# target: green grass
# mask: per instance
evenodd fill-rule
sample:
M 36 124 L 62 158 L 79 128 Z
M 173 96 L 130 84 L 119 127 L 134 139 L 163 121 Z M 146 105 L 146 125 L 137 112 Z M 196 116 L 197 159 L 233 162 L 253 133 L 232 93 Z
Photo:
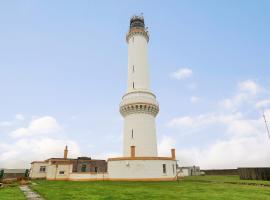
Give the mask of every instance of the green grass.
M 107 181 L 103 182 L 77 182 L 55 181 L 35 181 L 36 185 L 32 185 L 33 188 L 47 200 L 111 200 L 115 199 L 119 200 L 124 199 L 134 199 L 145 200 L 149 199 L 158 200 L 211 200 L 270 200 L 270 187 L 253 186 L 236 184 L 230 184 L 224 183 L 224 180 L 235 181 L 240 181 L 236 176 L 204 176 L 202 177 L 190 177 L 186 178 L 182 181 L 176 182 L 111 182 Z
M 18 186 L 14 186 L 10 187 L 6 186 L 8 187 L 1 188 L 0 191 L 0 199 L 3 200 L 26 200 L 25 196 L 24 195 L 20 190 Z
M 239 176 L 189 176 L 191 177 L 186 177 L 185 180 L 194 181 L 203 181 L 208 182 L 206 181 L 224 183 L 228 182 L 237 183 L 252 183 L 256 184 L 269 185 L 270 187 L 270 181 L 252 180 L 240 180 Z

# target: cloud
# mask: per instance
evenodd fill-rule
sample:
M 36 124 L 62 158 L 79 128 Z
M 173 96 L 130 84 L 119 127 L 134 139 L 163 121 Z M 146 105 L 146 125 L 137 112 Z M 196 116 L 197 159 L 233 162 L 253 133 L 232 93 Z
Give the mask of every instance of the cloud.
M 17 120 L 23 121 L 25 119 L 24 115 L 20 114 L 16 114 L 15 117 L 16 121 Z
M 270 165 L 270 141 L 268 138 L 266 130 L 264 126 L 263 120 L 261 117 L 257 119 L 249 119 L 242 116 L 233 116 L 229 115 L 217 116 L 217 120 L 212 117 L 215 115 L 204 115 L 205 119 L 204 120 L 201 116 L 185 118 L 189 121 L 182 120 L 181 123 L 176 125 L 189 127 L 189 129 L 195 129 L 195 134 L 203 134 L 218 124 L 222 123 L 224 128 L 225 129 L 217 129 L 217 133 L 220 135 L 209 144 L 205 141 L 201 141 L 206 144 L 202 146 L 181 147 L 178 148 L 177 157 L 181 165 L 198 165 L 204 168 L 226 168 L 249 167 L 265 167 Z M 270 110 L 267 110 L 268 116 L 270 118 Z M 227 137 L 221 137 L 224 132 Z M 203 120 L 201 121 L 194 120 L 199 118 Z M 199 136 L 193 135 L 194 138 Z
M 69 149 L 69 157 L 76 157 L 81 155 L 79 145 L 74 141 L 70 139 L 66 138 L 61 139 L 63 135 L 61 131 L 63 130 L 61 126 L 54 117 L 50 116 L 44 116 L 42 117 L 36 118 L 29 122 L 29 126 L 18 128 L 9 134 L 13 139 L 9 142 L 0 141 L 0 166 L 6 168 L 29 168 L 31 162 L 37 160 L 44 160 L 53 157 L 63 157 L 63 151 L 65 146 L 68 145 Z
M 174 148 L 175 148 L 175 143 L 174 139 L 168 136 L 163 136 L 160 143 L 158 145 L 158 154 L 164 156 L 171 156 L 171 149 Z
M 79 147 L 76 142 L 67 139 L 65 140 L 56 139 L 47 137 L 42 138 L 30 138 L 20 139 L 11 144 L 0 143 L 0 150 L 1 148 L 0 155 L 1 159 L 0 160 L 0 166 L 4 168 L 29 168 L 31 162 L 37 160 L 44 160 L 53 157 L 63 157 L 63 151 L 66 144 L 69 148 L 69 157 L 76 157 L 81 155 Z
M 218 105 L 222 108 L 230 110 L 236 110 L 243 106 L 250 104 L 254 104 L 254 101 L 264 94 L 261 92 L 265 91 L 261 88 L 261 86 L 256 83 L 255 82 L 250 80 L 245 80 L 247 81 L 240 82 L 238 83 L 237 92 L 234 96 L 230 98 L 226 98 L 220 101 L 219 101 Z
M 171 77 L 178 80 L 186 79 L 191 77 L 193 73 L 191 69 L 189 68 L 181 68 L 175 72 L 171 74 Z
M 219 106 L 222 102 L 222 105 L 213 112 L 195 115 L 189 115 L 172 118 L 167 124 L 167 127 L 171 128 L 171 132 L 175 131 L 178 134 L 174 134 L 177 148 L 177 157 L 181 166 L 190 165 L 198 165 L 202 168 L 226 168 L 249 167 L 265 167 L 270 165 L 270 143 L 262 116 L 261 112 L 258 108 L 264 107 L 266 118 L 270 119 L 270 98 L 268 90 L 253 81 L 248 80 L 238 83 L 236 93 L 231 98 L 226 98 L 218 102 Z M 183 139 L 186 141 L 194 141 L 190 144 L 179 145 Z
M 241 82 L 238 84 L 238 88 L 242 91 L 244 91 L 248 92 L 252 94 L 257 94 L 260 90 L 261 89 L 259 85 L 253 81 L 251 80 L 248 80 Z
M 200 99 L 200 98 L 196 96 L 192 96 L 191 98 L 190 96 L 190 102 L 193 103 L 197 103 Z
M 243 167 L 268 167 L 270 164 L 270 148 L 269 141 L 266 140 L 265 137 L 244 137 L 240 138 L 235 138 L 227 140 L 221 140 L 214 143 L 205 148 L 192 148 L 188 149 L 182 148 L 177 152 L 177 156 L 180 161 L 180 166 L 191 165 L 198 165 L 205 169 L 221 169 Z
M 30 136 L 34 135 L 38 135 L 49 134 L 58 132 L 62 129 L 60 125 L 57 122 L 55 118 L 49 116 L 45 116 L 31 121 L 28 127 L 24 128 L 19 128 L 12 132 L 11 135 L 12 137 L 16 138 Z
M 175 118 L 169 121 L 167 125 L 172 128 L 191 129 L 205 128 L 207 126 L 219 123 L 223 124 L 237 120 L 241 119 L 242 115 L 242 114 L 238 112 L 238 113 L 231 114 L 213 113 L 203 114 L 195 116 L 186 116 Z
M 255 104 L 256 108 L 265 108 L 269 106 L 270 106 L 270 99 L 263 99 L 265 100 L 261 100 L 259 101 Z

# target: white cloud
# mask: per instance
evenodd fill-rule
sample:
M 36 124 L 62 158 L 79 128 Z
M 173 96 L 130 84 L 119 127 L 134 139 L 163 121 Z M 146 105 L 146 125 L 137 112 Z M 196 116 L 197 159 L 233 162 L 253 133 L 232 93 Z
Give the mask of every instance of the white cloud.
M 61 127 L 57 122 L 55 118 L 49 116 L 45 116 L 31 121 L 28 127 L 24 128 L 21 128 L 17 129 L 10 134 L 15 138 L 30 136 L 35 135 L 39 135 L 50 134 L 55 133 L 61 130 Z
M 265 108 L 269 106 L 270 106 L 270 99 L 263 99 L 265 100 L 261 100 L 257 102 L 255 106 L 257 107 L 255 108 Z
M 249 137 L 235 138 L 227 140 L 221 140 L 214 143 L 205 148 L 187 148 L 181 149 L 177 152 L 177 156 L 180 161 L 180 166 L 191 165 L 198 165 L 205 169 L 221 169 L 243 167 L 268 167 L 270 164 L 270 148 L 269 141 L 263 136 L 258 137 Z
M 53 157 L 63 157 L 63 152 L 65 145 L 68 145 L 69 151 L 69 157 L 75 157 L 80 156 L 80 149 L 76 142 L 69 140 L 64 140 L 56 139 L 45 137 L 41 138 L 32 138 L 20 139 L 11 144 L 0 143 L 0 166 L 4 168 L 29 168 L 30 162 L 37 160 L 44 160 Z
M 197 103 L 200 99 L 200 98 L 196 96 L 192 96 L 191 98 L 190 96 L 190 102 L 195 103 Z
M 160 143 L 158 145 L 158 154 L 162 156 L 171 156 L 171 149 L 174 148 L 175 148 L 175 140 L 174 142 L 173 138 L 167 136 L 163 136 L 163 138 L 162 138 Z
M 193 73 L 191 69 L 189 68 L 181 68 L 175 72 L 171 74 L 171 77 L 176 79 L 180 80 L 184 79 L 189 78 L 191 77 Z
M 260 90 L 260 86 L 258 84 L 251 80 L 248 80 L 241 82 L 238 84 L 238 88 L 242 91 L 248 92 L 252 94 L 257 94 Z
M 196 129 L 201 128 L 201 129 L 207 126 L 219 123 L 222 124 L 223 124 L 237 120 L 241 119 L 242 115 L 240 112 L 232 114 L 212 113 L 206 114 L 194 116 L 195 117 L 190 116 L 186 116 L 175 118 L 174 118 L 167 124 L 168 126 L 173 128 L 190 129 Z
M 0 141 L 0 166 L 6 168 L 28 168 L 31 162 L 37 160 L 42 160 L 47 159 L 51 157 L 63 157 L 63 150 L 67 144 L 69 148 L 69 157 L 75 157 L 80 156 L 80 150 L 79 146 L 76 142 L 71 140 L 67 138 L 63 139 L 60 139 L 62 129 L 54 117 L 48 116 L 36 118 L 29 122 L 29 125 L 26 127 L 19 128 L 9 134 L 14 138 L 11 142 L 6 142 Z M 60 133 L 56 134 L 53 133 Z
M 248 80 L 238 83 L 238 88 L 237 92 L 233 97 L 224 99 L 220 101 L 219 101 L 218 105 L 222 108 L 226 109 L 235 110 L 239 109 L 239 107 L 244 106 L 248 104 L 254 104 L 254 102 L 258 97 L 259 99 L 259 93 L 263 91 L 260 85 L 259 85 L 253 81 L 249 80 Z
M 16 121 L 17 120 L 23 121 L 25 119 L 24 115 L 20 114 L 16 114 L 15 117 Z
M 206 136 L 206 140 L 200 140 L 199 144 L 195 146 L 191 144 L 184 146 L 178 146 L 177 151 L 177 155 L 180 165 L 198 165 L 202 168 L 225 168 L 248 167 L 265 167 L 270 165 L 270 142 L 260 110 L 256 110 L 256 108 L 265 108 L 265 116 L 270 120 L 270 97 L 268 91 L 253 81 L 248 80 L 238 84 L 236 94 L 219 102 L 219 105 L 222 105 L 217 111 L 193 116 L 183 116 L 174 118 L 168 122 L 168 126 L 177 132 L 176 138 L 180 133 L 184 133 L 181 139 L 189 137 L 189 140 L 196 140 L 196 137 L 202 138 Z
M 193 118 L 189 116 L 185 116 L 183 117 L 175 118 L 171 120 L 168 124 L 168 126 L 173 127 L 181 127 L 179 126 L 189 127 L 193 126 L 195 122 L 194 123 L 194 118 Z

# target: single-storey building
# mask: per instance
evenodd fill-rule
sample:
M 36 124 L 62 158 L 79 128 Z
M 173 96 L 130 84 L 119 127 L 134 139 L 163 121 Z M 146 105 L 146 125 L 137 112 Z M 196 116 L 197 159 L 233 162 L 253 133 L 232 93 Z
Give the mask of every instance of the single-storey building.
M 52 158 L 42 161 L 35 161 L 31 163 L 30 178 L 35 179 L 59 180 L 72 180 L 81 179 L 80 177 L 88 175 L 95 179 L 95 177 L 104 177 L 107 172 L 107 162 L 104 160 L 100 160 L 92 159 L 89 157 L 79 157 L 75 159 L 71 158 L 67 158 L 68 151 L 66 146 L 64 153 L 64 158 Z

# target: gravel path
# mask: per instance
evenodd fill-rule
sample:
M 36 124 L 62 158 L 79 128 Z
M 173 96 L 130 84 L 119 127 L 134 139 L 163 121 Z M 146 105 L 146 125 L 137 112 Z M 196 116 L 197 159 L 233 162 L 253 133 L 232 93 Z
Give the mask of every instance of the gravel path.
M 20 190 L 22 191 L 27 198 L 29 200 L 43 200 L 45 199 L 41 198 L 41 196 L 32 190 L 29 186 L 25 185 L 21 186 L 20 185 Z

